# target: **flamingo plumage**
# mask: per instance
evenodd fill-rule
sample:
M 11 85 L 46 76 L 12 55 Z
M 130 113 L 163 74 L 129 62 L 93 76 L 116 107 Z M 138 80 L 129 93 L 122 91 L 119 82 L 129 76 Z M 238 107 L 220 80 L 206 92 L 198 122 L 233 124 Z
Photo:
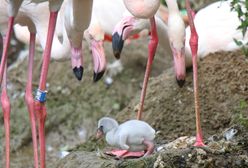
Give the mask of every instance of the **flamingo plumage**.
M 8 7 L 8 13 L 9 17 L 8 28 L 5 23 L 5 25 L 3 25 L 2 32 L 6 36 L 4 42 L 4 50 L 1 62 L 0 71 L 0 81 L 2 84 L 2 94 L 1 98 L 2 106 L 4 114 L 6 138 L 6 168 L 9 168 L 9 120 L 10 106 L 6 90 L 6 68 L 7 50 L 9 43 L 12 30 L 13 29 L 14 21 L 19 22 L 20 24 L 28 26 L 30 33 L 30 48 L 28 76 L 28 83 L 27 83 L 25 99 L 28 106 L 29 111 L 32 130 L 32 135 L 34 151 L 34 163 L 36 168 L 39 166 L 38 159 L 36 137 L 36 127 L 34 115 L 37 117 L 39 134 L 40 154 L 40 164 L 41 168 L 45 168 L 45 133 L 44 131 L 46 115 L 46 109 L 45 105 L 46 97 L 46 82 L 48 70 L 48 66 L 50 61 L 53 40 L 58 12 L 62 4 L 63 0 L 57 0 L 49 1 L 49 5 L 50 17 L 48 26 L 48 31 L 44 31 L 46 28 L 39 25 L 39 20 L 38 18 L 42 17 L 41 12 L 37 16 L 33 15 L 36 10 L 34 7 L 33 11 L 29 8 L 20 12 L 20 16 L 18 19 L 18 13 L 20 6 L 21 9 L 26 7 L 29 5 L 42 5 L 45 0 L 36 0 L 32 1 L 28 0 L 21 1 L 23 0 L 11 1 L 11 0 L 6 4 L 6 1 L 1 2 L 1 6 L 4 2 Z M 35 99 L 33 99 L 32 94 L 32 74 L 33 60 L 35 41 L 36 31 L 40 41 L 44 45 L 43 61 L 40 80 Z M 67 10 L 72 17 L 70 21 L 72 22 L 72 31 L 75 25 L 81 28 L 82 24 L 83 24 L 78 12 L 79 8 L 84 9 L 85 15 L 85 19 L 89 22 L 91 13 L 92 1 L 85 1 L 71 0 L 71 5 L 67 5 Z M 44 39 L 44 32 L 47 32 L 47 39 Z M 70 27 L 70 23 L 67 29 L 68 31 Z M 79 3 L 85 3 L 84 6 Z M 75 43 L 72 42 L 72 48 Z M 79 6 L 75 6 L 76 3 Z M 3 9 L 3 11 L 7 9 Z M 80 30 L 81 32 L 84 30 Z

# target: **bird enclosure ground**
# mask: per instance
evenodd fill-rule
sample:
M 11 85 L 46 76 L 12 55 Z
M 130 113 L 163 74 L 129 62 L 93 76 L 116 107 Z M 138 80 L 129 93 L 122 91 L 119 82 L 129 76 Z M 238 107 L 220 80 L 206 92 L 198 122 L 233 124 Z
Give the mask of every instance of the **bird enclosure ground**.
M 46 126 L 47 160 L 47 167 L 55 167 L 56 162 L 58 167 L 84 167 L 83 165 L 92 167 L 111 166 L 127 167 L 139 162 L 143 165 L 149 162 L 148 167 L 153 167 L 160 155 L 161 165 L 177 165 L 181 164 L 190 167 L 198 164 L 199 159 L 204 160 L 212 158 L 213 162 L 209 165 L 213 167 L 223 162 L 227 163 L 231 166 L 237 160 L 231 159 L 231 155 L 240 158 L 240 166 L 247 163 L 242 161 L 247 159 L 247 139 L 243 139 L 244 145 L 234 147 L 236 151 L 227 153 L 217 154 L 206 152 L 203 157 L 198 156 L 197 149 L 192 148 L 176 151 L 170 150 L 162 154 L 155 154 L 143 162 L 143 159 L 133 160 L 126 162 L 117 162 L 112 159 L 101 159 L 96 154 L 96 142 L 93 138 L 87 139 L 95 134 L 98 119 L 105 115 L 113 117 L 122 122 L 135 117 L 138 104 L 146 61 L 147 47 L 146 39 L 140 39 L 125 47 L 124 52 L 121 58 L 124 64 L 124 71 L 115 77 L 113 85 L 107 88 L 103 80 L 93 84 L 93 68 L 88 49 L 85 53 L 85 71 L 83 81 L 78 82 L 72 73 L 70 62 L 51 62 L 48 80 L 48 99 L 47 103 L 48 113 Z M 248 60 L 240 50 L 236 52 L 222 52 L 211 54 L 204 59 L 199 61 L 199 84 L 202 126 L 205 140 L 209 142 L 208 138 L 216 134 L 220 134 L 225 130 L 235 124 L 247 126 L 248 94 Z M 144 111 L 144 119 L 158 131 L 156 139 L 157 146 L 173 141 L 180 136 L 195 136 L 195 121 L 192 76 L 191 70 L 188 71 L 185 85 L 181 89 L 177 86 L 172 66 L 172 57 L 167 57 L 160 48 L 154 60 L 152 75 L 154 76 L 149 81 Z M 12 102 L 11 123 L 11 167 L 26 168 L 32 166 L 31 134 L 27 110 L 24 101 L 24 91 L 26 80 L 27 59 L 23 59 L 22 68 L 12 68 L 9 72 L 9 94 Z M 34 76 L 35 82 L 33 88 L 37 88 L 40 67 L 41 63 L 38 52 L 35 61 L 36 68 Z M 108 60 L 114 60 L 110 44 L 105 44 Z M 0 128 L 1 152 L 3 152 L 4 137 L 2 121 Z M 193 158 L 182 159 L 184 152 Z M 66 158 L 60 159 L 67 151 L 71 153 Z M 241 131 L 241 138 L 247 138 L 245 131 Z M 242 139 L 236 142 L 242 143 Z M 167 158 L 176 158 L 171 160 Z
M 105 84 L 103 79 L 95 84 L 93 81 L 93 70 L 92 59 L 87 45 L 85 45 L 85 70 L 83 80 L 79 82 L 74 76 L 71 67 L 70 61 L 62 62 L 51 62 L 48 77 L 48 97 L 47 106 L 48 110 L 46 126 L 47 156 L 47 162 L 48 166 L 53 165 L 55 161 L 59 159 L 65 150 L 83 142 L 90 136 L 95 134 L 96 128 L 97 120 L 104 115 L 111 115 L 113 116 L 124 108 L 136 94 L 140 91 L 146 62 L 147 44 L 142 43 L 148 39 L 144 38 L 130 43 L 134 45 L 127 45 L 122 55 L 121 59 L 124 65 L 124 71 L 114 78 L 114 83 L 108 88 Z M 31 133 L 28 112 L 24 100 L 24 91 L 26 83 L 27 61 L 27 57 L 13 64 L 9 71 L 8 88 L 9 96 L 11 100 L 11 149 L 12 153 L 11 160 L 11 167 L 32 167 L 32 156 Z M 166 59 L 164 54 L 160 48 L 157 53 L 160 53 L 155 61 L 156 66 L 153 70 L 152 75 L 156 76 L 162 73 L 163 69 L 172 65 L 171 58 Z M 37 89 L 39 76 L 39 71 L 41 67 L 41 52 L 36 52 L 35 59 L 34 77 L 33 90 Z M 0 125 L 0 142 L 1 140 L 0 148 L 1 166 L 3 161 L 4 137 L 3 117 L 0 115 L 1 122 Z M 114 61 L 115 59 L 112 53 L 112 48 L 110 43 L 105 44 L 107 60 L 110 62 Z M 27 55 L 26 51 L 23 55 Z
M 246 67 L 248 66 L 248 60 L 240 50 L 236 52 L 219 52 L 208 56 L 204 59 L 199 61 L 199 80 L 201 112 L 201 118 L 205 141 L 208 146 L 202 149 L 193 147 L 185 142 L 185 149 L 166 149 L 145 159 L 141 159 L 121 161 L 113 161 L 113 158 L 109 160 L 101 155 L 97 156 L 97 148 L 104 149 L 106 146 L 92 139 L 86 143 L 74 149 L 69 156 L 59 162 L 57 167 L 69 168 L 70 167 L 103 167 L 107 165 L 111 167 L 193 167 L 248 167 L 247 149 L 248 107 L 248 97 L 247 93 L 248 85 L 248 72 Z M 144 117 L 143 119 L 149 123 L 158 131 L 156 139 L 157 147 L 162 146 L 182 136 L 195 136 L 195 121 L 193 91 L 192 80 L 192 72 L 187 72 L 187 80 L 186 84 L 183 88 L 179 88 L 176 84 L 175 78 L 172 69 L 168 69 L 160 75 L 151 79 L 150 82 L 145 102 Z M 139 92 L 134 99 L 130 101 L 129 105 L 116 115 L 117 120 L 121 122 L 134 118 L 137 105 L 139 101 Z M 90 151 L 96 154 L 94 157 L 83 159 L 85 155 L 89 155 L 83 151 Z M 228 138 L 227 129 L 231 130 L 231 139 Z M 91 164 L 90 160 L 98 163 L 97 165 Z

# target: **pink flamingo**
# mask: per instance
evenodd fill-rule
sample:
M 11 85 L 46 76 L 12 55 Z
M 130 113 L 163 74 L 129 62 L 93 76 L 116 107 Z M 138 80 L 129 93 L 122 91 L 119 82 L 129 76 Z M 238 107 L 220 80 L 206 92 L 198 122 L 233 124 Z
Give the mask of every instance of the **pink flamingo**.
M 32 131 L 32 135 L 34 151 L 34 163 L 36 168 L 38 167 L 37 141 L 36 138 L 36 127 L 34 114 L 35 112 L 38 122 L 39 133 L 40 155 L 40 166 L 43 168 L 45 167 L 45 133 L 44 131 L 46 115 L 46 109 L 45 105 L 46 97 L 46 83 L 49 61 L 50 63 L 51 50 L 58 12 L 60 8 L 63 1 L 59 0 L 53 1 L 49 1 L 49 6 L 50 14 L 49 25 L 47 33 L 47 39 L 45 43 L 45 48 L 43 55 L 43 61 L 39 86 L 34 101 L 32 95 L 32 70 L 34 50 L 35 38 L 36 30 L 39 36 L 45 36 L 41 32 L 42 27 L 39 27 L 39 20 L 37 23 L 37 18 L 31 17 L 35 10 L 33 11 L 28 10 L 28 8 L 24 11 L 24 15 L 21 16 L 26 18 L 24 20 L 20 19 L 20 23 L 28 26 L 30 33 L 30 49 L 28 75 L 28 83 L 26 88 L 26 92 L 25 99 L 28 106 L 30 117 Z M 14 23 L 14 19 L 17 15 L 17 14 L 23 0 L 18 0 L 16 1 L 10 0 L 8 4 L 8 8 L 9 20 L 8 27 L 4 44 L 4 49 L 0 69 L 0 81 L 1 84 L 3 80 L 2 89 L 3 87 L 1 99 L 2 107 L 4 112 L 4 116 L 6 136 L 6 168 L 9 168 L 9 120 L 10 106 L 5 86 L 6 86 L 6 68 L 7 50 L 9 43 L 10 39 L 10 35 L 12 31 Z M 67 7 L 67 11 L 71 14 L 72 20 L 74 18 L 73 22 L 78 24 L 81 23 L 78 11 L 83 8 L 89 18 L 91 11 L 92 1 L 86 1 L 72 0 Z M 35 5 L 29 1 L 24 1 L 23 3 L 28 3 Z M 22 7 L 29 6 L 26 4 Z M 32 14 L 28 14 L 27 10 L 28 11 Z M 39 14 L 37 17 L 40 18 Z M 18 22 L 18 19 L 15 21 Z M 41 44 L 44 44 L 42 41 Z M 6 3 L 5 1 L 2 3 Z
M 36 142 L 36 127 L 34 115 L 34 111 L 37 110 L 36 116 L 39 122 L 40 154 L 41 167 L 44 168 L 45 166 L 45 150 L 44 127 L 44 123 L 46 115 L 46 111 L 44 105 L 44 97 L 41 97 L 46 93 L 45 88 L 46 79 L 50 57 L 51 45 L 53 38 L 54 30 L 56 23 L 57 14 L 63 1 L 49 1 L 50 16 L 47 41 L 43 57 L 44 58 L 42 68 L 40 84 L 36 98 L 36 108 L 34 105 L 34 101 L 32 97 L 32 85 L 31 81 L 28 81 L 26 89 L 25 99 L 28 106 L 29 112 L 32 131 L 32 135 L 34 150 L 34 161 L 35 167 L 38 167 L 37 140 Z M 10 105 L 9 100 L 7 96 L 6 85 L 6 76 L 7 76 L 6 72 L 7 64 L 6 66 L 7 55 L 7 51 L 9 44 L 12 31 L 13 30 L 14 20 L 23 1 L 24 0 L 10 0 L 8 3 L 8 11 L 9 19 L 7 31 L 6 35 L 4 39 L 4 46 L 3 53 L 1 61 L 0 70 L 0 81 L 2 84 L 3 88 L 1 97 L 1 101 L 3 110 L 5 123 L 6 141 L 6 168 L 9 168 L 10 164 L 9 155 L 9 147 L 10 149 L 9 142 L 9 123 Z M 28 69 L 32 70 L 32 64 L 34 47 L 35 36 L 34 34 L 36 30 L 34 24 L 30 23 L 30 29 L 29 29 L 31 33 L 30 38 L 30 52 L 29 65 Z M 32 71 L 31 72 L 28 73 L 28 80 L 32 79 Z
M 130 0 L 123 0 L 124 3 L 126 7 L 132 15 L 139 18 L 150 19 L 151 29 L 151 38 L 148 46 L 149 52 L 148 60 L 145 75 L 141 96 L 143 100 L 140 101 L 144 101 L 144 97 L 146 89 L 147 82 L 149 77 L 149 75 L 151 68 L 152 61 L 155 55 L 156 49 L 158 43 L 158 39 L 156 25 L 154 16 L 158 9 L 160 4 L 160 0 L 149 0 L 145 1 L 141 0 L 134 1 Z M 131 152 L 126 149 L 127 150 L 113 151 L 112 150 L 112 154 L 117 156 L 118 157 L 123 157 L 132 155 Z M 147 146 L 148 149 L 153 149 L 152 145 L 149 143 L 142 142 Z M 141 117 L 141 113 L 139 112 L 137 118 L 140 119 Z M 133 153 L 134 156 L 139 156 L 141 155 L 137 153 Z M 144 108 L 141 105 L 140 108 Z M 142 111 L 143 110 L 140 110 L 138 111 Z
M 106 62 L 104 50 L 103 46 L 103 42 L 106 36 L 111 35 L 115 28 L 115 26 L 124 15 L 132 16 L 126 9 L 124 4 L 122 0 L 117 0 L 113 4 L 111 0 L 95 0 L 93 3 L 93 7 L 91 21 L 89 28 L 85 31 L 84 35 L 90 46 L 92 50 L 92 55 L 95 63 L 94 70 L 95 72 L 98 68 L 102 72 L 104 72 L 106 68 Z M 163 45 L 168 52 L 168 48 L 169 44 L 166 32 L 166 26 L 163 22 L 159 17 L 155 17 L 156 21 L 158 24 L 158 32 L 161 36 L 166 37 L 160 40 L 167 44 Z M 150 25 L 149 21 L 144 19 L 139 20 L 143 20 L 137 24 L 137 27 L 141 29 L 149 29 L 149 25 Z M 137 30 L 132 29 L 135 31 L 130 30 L 130 34 L 137 35 Z M 162 9 L 165 16 L 167 13 L 161 5 L 159 9 Z M 104 74 L 99 72 L 99 75 L 94 75 L 100 77 Z M 105 22 L 107 18 L 108 22 Z M 139 25 L 145 25 L 143 27 Z M 117 38 L 113 38 L 114 41 Z
M 166 1 L 169 10 L 168 23 L 168 33 L 170 44 L 171 49 L 173 54 L 175 71 L 176 71 L 176 76 L 179 86 L 183 86 L 185 79 L 185 57 L 184 53 L 185 29 L 183 21 L 179 13 L 178 7 L 176 2 L 167 0 Z M 198 36 L 194 26 L 192 15 L 192 11 L 189 5 L 188 0 L 186 0 L 187 9 L 188 13 L 189 23 L 191 30 L 190 46 L 191 48 L 193 61 L 194 79 L 194 91 L 195 101 L 196 125 L 197 129 L 195 146 L 203 146 L 202 133 L 200 123 L 200 115 L 198 99 L 197 70 L 197 62 L 193 59 L 196 59 L 198 40 Z M 116 32 L 113 33 L 113 39 L 116 38 L 117 40 L 113 40 L 113 45 L 114 53 L 118 55 L 122 47 L 120 42 L 128 36 L 131 31 L 133 24 L 134 26 L 134 20 L 132 16 L 131 18 L 123 19 L 123 23 L 121 22 L 121 26 L 117 27 Z M 140 103 L 140 107 L 138 111 L 137 118 L 140 119 L 142 114 L 147 84 L 151 67 L 153 57 L 149 55 L 147 65 L 143 86 L 141 94 Z M 138 14 L 143 10 L 139 9 L 145 4 L 140 4 L 135 7 L 130 1 L 127 1 L 131 4 L 126 3 L 132 7 L 127 7 L 135 17 L 137 16 L 133 13 L 136 9 Z M 114 44 L 115 42 L 118 44 Z
M 239 20 L 236 12 L 231 10 L 231 0 L 228 1 L 220 1 L 213 3 L 198 11 L 195 16 L 194 21 L 195 26 L 198 34 L 201 38 L 199 38 L 198 47 L 198 53 L 197 51 L 198 58 L 202 58 L 206 56 L 210 53 L 213 53 L 219 51 L 232 51 L 241 48 L 234 42 L 234 38 L 243 42 L 247 44 L 248 38 L 248 33 L 246 33 L 244 39 L 241 31 L 236 28 L 241 24 Z M 192 66 L 192 59 L 190 53 L 189 39 L 190 37 L 190 27 L 187 27 L 186 30 L 185 51 L 186 57 L 186 66 L 188 67 Z M 211 36 L 213 38 L 208 38 Z

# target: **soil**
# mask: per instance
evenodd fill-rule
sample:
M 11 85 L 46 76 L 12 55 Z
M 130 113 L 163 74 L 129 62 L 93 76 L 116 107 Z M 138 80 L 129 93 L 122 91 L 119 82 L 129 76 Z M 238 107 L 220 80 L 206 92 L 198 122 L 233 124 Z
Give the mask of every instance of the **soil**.
M 111 116 L 122 122 L 135 117 L 138 105 L 147 57 L 147 38 L 132 41 L 130 45 L 125 46 L 121 59 L 125 69 L 114 78 L 114 83 L 109 87 L 105 86 L 104 79 L 93 84 L 93 69 L 89 51 L 85 49 L 85 71 L 83 80 L 79 82 L 73 75 L 69 61 L 65 62 L 51 62 L 48 79 L 48 95 L 47 106 L 48 112 L 46 124 L 47 168 L 60 167 L 76 168 L 83 167 L 174 167 L 248 167 L 247 149 L 248 105 L 248 60 L 241 51 L 212 53 L 198 62 L 199 94 L 202 126 L 205 143 L 209 146 L 202 149 L 192 147 L 190 143 L 184 142 L 184 148 L 166 149 L 166 148 L 146 158 L 117 161 L 111 158 L 97 154 L 95 149 L 106 150 L 106 144 L 102 141 L 95 141 L 94 136 L 98 119 L 104 116 Z M 190 137 L 195 135 L 195 121 L 192 76 L 192 69 L 188 70 L 185 84 L 181 89 L 176 83 L 172 65 L 172 59 L 159 47 L 154 61 L 152 74 L 147 91 L 143 119 L 153 126 L 157 130 L 156 143 L 157 148 L 174 141 L 178 138 L 184 136 Z M 26 57 L 11 65 L 8 71 L 8 90 L 11 103 L 11 168 L 27 168 L 33 166 L 32 153 L 31 134 L 27 109 L 24 100 L 24 91 L 26 80 L 27 59 Z M 41 52 L 36 52 L 33 89 L 37 89 L 41 62 Z M 4 135 L 3 118 L 1 115 L 0 130 L 0 156 L 0 166 L 4 161 Z M 223 137 L 228 128 L 234 128 L 239 131 L 234 138 L 228 141 Z M 105 43 L 106 53 L 109 63 L 114 60 L 110 43 Z M 69 151 L 69 155 L 61 159 L 64 153 Z M 28 55 L 24 51 L 22 55 Z
M 126 46 L 121 58 L 124 67 L 124 71 L 114 77 L 114 83 L 109 87 L 105 84 L 103 79 L 96 83 L 93 82 L 93 70 L 91 57 L 87 45 L 85 45 L 85 69 L 84 76 L 82 81 L 77 81 L 72 72 L 70 62 L 51 62 L 47 81 L 48 91 L 48 99 L 46 104 L 47 108 L 46 132 L 47 156 L 47 167 L 51 167 L 61 156 L 62 152 L 86 141 L 90 136 L 95 134 L 97 120 L 104 115 L 115 115 L 128 105 L 130 101 L 141 89 L 146 62 L 147 46 L 143 41 L 147 41 L 147 37 L 132 42 Z M 24 99 L 26 79 L 27 62 L 27 58 L 22 56 L 27 56 L 28 52 L 25 48 L 20 57 L 16 63 L 12 64 L 8 71 L 8 92 L 11 103 L 11 152 L 11 167 L 32 167 L 32 152 L 31 135 L 28 112 L 25 103 Z M 171 67 L 172 63 L 170 56 L 165 58 L 164 53 L 160 47 L 158 49 L 158 57 L 154 62 L 155 66 L 152 72 L 152 76 L 156 76 L 162 73 L 163 69 Z M 39 80 L 39 70 L 41 66 L 41 52 L 37 52 L 35 59 L 34 78 L 33 87 L 34 93 L 37 88 Z M 112 48 L 110 43 L 105 44 L 107 58 L 109 62 L 113 62 L 115 59 L 112 53 Z M 4 135 L 3 118 L 1 114 L 0 133 L 0 141 L 4 142 Z M 3 165 L 3 155 L 4 143 L 1 143 L 0 146 L 1 165 Z
M 98 150 L 103 151 L 107 149 L 108 145 L 100 143 L 93 138 L 87 142 L 74 148 L 68 156 L 58 162 L 57 167 L 61 168 L 78 167 L 156 167 L 231 167 L 248 167 L 247 142 L 248 115 L 247 112 L 248 107 L 247 100 L 247 73 L 246 68 L 248 65 L 248 60 L 240 50 L 235 52 L 220 52 L 212 54 L 199 61 L 199 80 L 200 104 L 202 125 L 206 147 L 200 148 L 194 148 L 193 146 L 195 131 L 195 124 L 194 103 L 192 81 L 192 71 L 187 72 L 187 82 L 183 88 L 179 88 L 176 83 L 172 69 L 168 69 L 158 76 L 151 78 L 146 98 L 143 120 L 147 121 L 158 131 L 156 139 L 156 145 L 160 150 L 162 145 L 163 149 L 149 157 L 138 159 L 130 159 L 118 161 L 101 154 Z M 137 105 L 139 101 L 139 92 L 134 99 L 130 101 L 130 104 L 115 116 L 111 115 L 121 122 L 134 118 L 136 114 Z M 226 132 L 235 132 L 234 138 L 229 139 Z M 177 137 L 183 139 L 178 146 L 177 142 Z M 170 141 L 173 145 L 168 145 Z M 165 145 L 173 147 L 164 147 Z

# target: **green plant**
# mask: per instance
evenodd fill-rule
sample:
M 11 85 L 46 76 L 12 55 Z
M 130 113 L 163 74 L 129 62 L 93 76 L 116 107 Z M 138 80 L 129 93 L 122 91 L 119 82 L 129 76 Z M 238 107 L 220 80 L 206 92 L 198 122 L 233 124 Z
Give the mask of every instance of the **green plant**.
M 247 31 L 248 25 L 248 0 L 232 0 L 231 5 L 231 9 L 232 11 L 236 11 L 238 15 L 238 17 L 241 23 L 237 28 L 237 29 L 242 31 L 243 39 Z M 245 55 L 248 57 L 248 42 L 246 43 L 240 40 L 234 39 L 235 43 L 239 46 L 240 46 Z

